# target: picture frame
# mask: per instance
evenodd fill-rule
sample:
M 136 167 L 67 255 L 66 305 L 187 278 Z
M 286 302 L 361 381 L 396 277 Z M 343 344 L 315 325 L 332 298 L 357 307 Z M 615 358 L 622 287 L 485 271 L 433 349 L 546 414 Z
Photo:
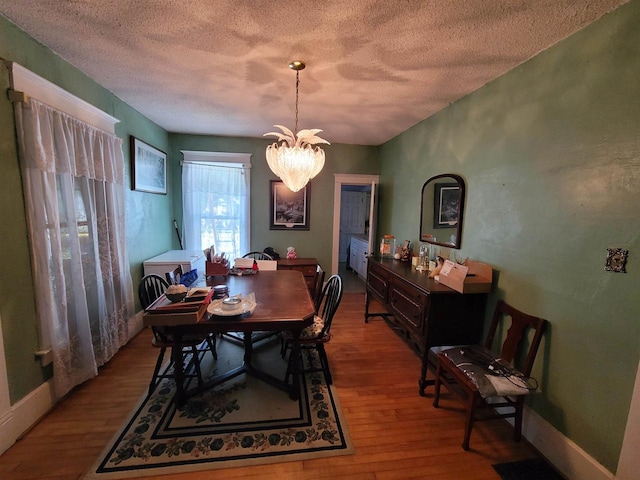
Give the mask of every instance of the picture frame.
M 309 183 L 302 189 L 297 192 L 292 192 L 281 180 L 270 180 L 270 210 L 269 214 L 270 222 L 270 230 L 310 230 L 310 185 Z
M 132 190 L 150 193 L 161 194 L 167 195 L 167 179 L 166 175 L 167 167 L 167 157 L 166 153 L 152 146 L 133 136 L 130 139 L 132 169 L 131 167 Z
M 460 189 L 458 183 L 436 183 L 434 186 L 434 223 L 433 227 L 436 229 L 455 227 L 459 221 L 458 217 L 460 197 Z

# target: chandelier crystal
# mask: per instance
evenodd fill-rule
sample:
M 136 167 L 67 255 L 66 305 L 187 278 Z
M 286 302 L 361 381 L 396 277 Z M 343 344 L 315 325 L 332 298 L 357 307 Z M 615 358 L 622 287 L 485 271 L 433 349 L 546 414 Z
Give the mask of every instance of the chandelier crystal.
M 266 159 L 270 168 L 283 182 L 291 191 L 296 192 L 301 189 L 322 170 L 325 162 L 325 156 L 324 151 L 315 145 L 329 142 L 317 136 L 321 129 L 306 129 L 298 132 L 298 107 L 299 71 L 305 68 L 305 64 L 300 61 L 294 61 L 289 64 L 289 68 L 296 70 L 295 132 L 281 125 L 274 125 L 283 132 L 266 132 L 263 136 L 277 136 L 281 144 L 273 143 L 266 148 Z

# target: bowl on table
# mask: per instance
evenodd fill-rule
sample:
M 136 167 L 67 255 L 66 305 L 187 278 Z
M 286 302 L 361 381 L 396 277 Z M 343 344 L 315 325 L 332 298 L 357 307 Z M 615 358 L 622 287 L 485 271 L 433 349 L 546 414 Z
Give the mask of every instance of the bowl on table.
M 178 293 L 172 293 L 174 294 L 168 293 L 164 293 L 168 300 L 169 300 L 173 303 L 176 303 L 181 301 L 185 298 L 187 293 L 185 292 L 182 292 Z
M 230 298 L 225 298 L 222 302 L 222 309 L 224 310 L 231 311 L 236 310 L 239 306 L 242 300 L 240 298 L 236 297 L 228 297 Z
M 183 285 L 170 285 L 165 292 L 166 298 L 172 302 L 175 303 L 182 301 L 186 297 L 187 293 L 187 288 Z

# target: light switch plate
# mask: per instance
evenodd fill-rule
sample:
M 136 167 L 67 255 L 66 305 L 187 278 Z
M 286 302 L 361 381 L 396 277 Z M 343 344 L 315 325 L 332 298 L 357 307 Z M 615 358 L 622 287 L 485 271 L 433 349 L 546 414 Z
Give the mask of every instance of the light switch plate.
M 614 272 L 619 273 L 626 273 L 625 268 L 628 254 L 628 250 L 620 248 L 608 248 L 607 250 L 608 252 L 605 265 L 605 270 Z

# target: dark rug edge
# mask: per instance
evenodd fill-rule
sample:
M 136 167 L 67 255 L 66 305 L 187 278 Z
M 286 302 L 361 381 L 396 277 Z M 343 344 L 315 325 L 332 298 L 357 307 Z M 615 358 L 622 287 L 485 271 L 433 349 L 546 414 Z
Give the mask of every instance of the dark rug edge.
M 522 460 L 491 465 L 503 480 L 565 480 L 548 462 L 540 458 Z

